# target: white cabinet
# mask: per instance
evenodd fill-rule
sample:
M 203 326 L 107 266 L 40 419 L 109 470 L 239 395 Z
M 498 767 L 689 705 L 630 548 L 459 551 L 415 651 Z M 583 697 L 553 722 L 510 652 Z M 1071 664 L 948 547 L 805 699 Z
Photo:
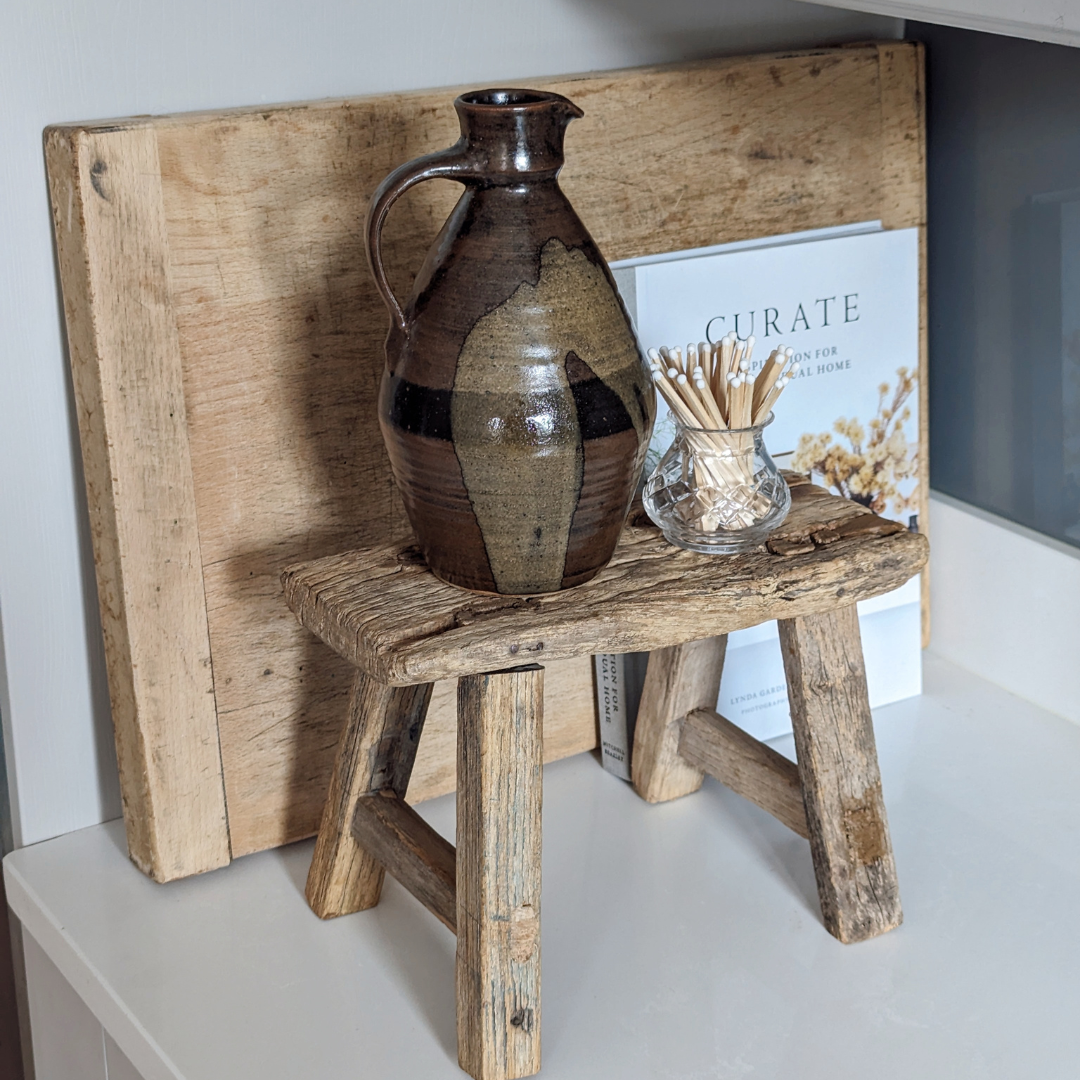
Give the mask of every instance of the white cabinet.
M 1076 1078 L 1076 1018 L 1080 1013 L 1080 936 L 1075 932 L 1080 826 L 1080 728 L 931 656 L 923 695 L 876 711 L 883 783 L 907 918 L 902 928 L 872 941 L 844 947 L 821 925 L 808 844 L 770 816 L 709 779 L 698 795 L 650 807 L 586 753 L 548 766 L 544 775 L 543 1080 L 641 1080 L 749 1076 L 759 1080 L 913 1080 Z M 162 886 L 143 877 L 124 857 L 122 825 L 114 821 L 21 850 L 4 861 L 9 899 L 26 932 L 38 1080 L 374 1080 L 460 1080 L 454 1037 L 454 937 L 390 878 L 378 908 L 320 923 L 302 897 L 312 843 L 247 856 L 214 873 Z M 454 799 L 422 804 L 433 827 L 453 836 Z
M 29 933 L 24 933 L 24 947 L 29 1005 L 33 1035 L 33 1052 L 36 1080 L 144 1080 L 89 1008 L 38 943 Z

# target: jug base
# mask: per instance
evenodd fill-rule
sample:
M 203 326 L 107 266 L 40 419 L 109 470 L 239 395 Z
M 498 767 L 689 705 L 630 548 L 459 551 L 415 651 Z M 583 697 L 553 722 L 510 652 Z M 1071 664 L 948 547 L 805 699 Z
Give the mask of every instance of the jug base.
M 597 576 L 607 563 L 574 576 L 574 580 L 555 590 L 504 592 L 494 591 L 488 587 L 482 587 L 468 584 L 466 579 L 461 578 L 456 580 L 454 576 L 436 569 L 428 562 L 428 568 L 439 581 L 472 594 L 511 599 L 525 599 L 559 595 L 585 584 Z

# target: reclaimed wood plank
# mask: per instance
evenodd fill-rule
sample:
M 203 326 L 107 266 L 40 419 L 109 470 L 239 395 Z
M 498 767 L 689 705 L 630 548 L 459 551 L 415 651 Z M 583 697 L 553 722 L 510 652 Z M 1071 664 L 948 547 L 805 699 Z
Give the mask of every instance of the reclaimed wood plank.
M 283 567 L 357 547 L 384 544 L 408 531 L 378 432 L 375 408 L 386 320 L 366 267 L 360 230 L 367 201 L 383 174 L 410 157 L 447 145 L 456 138 L 452 88 L 403 94 L 71 125 L 50 129 L 46 149 L 63 289 L 96 319 L 126 301 L 113 292 L 124 273 L 154 285 L 151 309 L 165 297 L 175 328 L 156 323 L 146 350 L 167 355 L 178 335 L 188 447 L 177 455 L 143 454 L 147 483 L 168 488 L 179 468 L 190 468 L 199 546 L 186 567 L 201 568 L 210 648 L 192 645 L 184 655 L 211 658 L 229 845 L 234 856 L 296 840 L 317 830 L 351 682 L 351 668 L 300 628 L 281 605 L 279 574 Z M 881 218 L 892 228 L 909 222 L 906 199 L 925 168 L 918 151 L 923 112 L 910 107 L 921 72 L 917 46 L 889 42 L 529 81 L 572 96 L 587 113 L 569 129 L 563 186 L 609 259 Z M 98 275 L 95 290 L 80 291 L 81 208 L 99 198 L 93 190 L 148 182 L 143 165 L 158 173 L 168 255 L 146 275 L 134 264 L 118 276 Z M 385 252 L 394 286 L 405 289 L 458 194 L 453 185 L 435 184 L 407 193 L 387 224 Z M 549 693 L 568 679 L 573 708 L 548 709 L 548 746 L 595 744 L 590 672 L 579 665 L 547 675 Z M 88 457 L 86 469 L 98 564 L 107 569 L 128 556 L 108 542 L 106 518 L 121 517 L 138 541 L 147 518 L 123 486 L 109 500 Z M 193 814 L 190 798 L 159 797 L 126 765 L 122 777 L 125 800 L 160 834 Z M 106 396 L 100 413 L 92 385 L 76 373 L 77 407 L 103 429 L 122 431 L 124 416 Z M 222 859 L 195 851 L 170 867 L 148 849 L 132 823 L 133 852 L 149 851 L 141 866 L 166 878 Z M 127 171 L 119 163 L 132 129 L 154 131 L 158 155 Z M 415 795 L 443 789 L 453 758 L 436 762 L 420 750 Z M 110 176 L 72 169 L 62 146 L 90 138 Z M 447 748 L 455 725 L 444 687 L 428 723 L 431 746 Z M 176 634 L 177 626 L 135 628 L 132 620 L 152 620 L 154 608 L 140 605 L 122 616 L 144 642 Z M 73 357 L 100 364 L 96 342 L 73 331 Z M 109 648 L 110 680 L 119 689 L 131 678 L 110 668 L 128 662 L 123 648 Z M 199 819 L 194 847 L 221 831 Z M 135 717 L 152 708 L 136 679 Z M 224 803 L 199 797 L 200 816 Z M 114 249 L 118 263 L 136 249 Z M 172 645 L 154 663 L 168 666 Z M 145 447 L 172 446 L 154 436 Z M 148 746 L 163 734 L 147 730 Z
M 129 855 L 141 870 L 162 882 L 227 865 L 230 851 L 203 576 L 203 565 L 181 371 L 181 354 L 171 290 L 169 251 L 155 128 L 145 123 L 102 134 L 78 130 L 50 130 L 45 137 L 52 206 L 82 453 Z
M 454 847 L 425 821 L 393 790 L 385 788 L 376 793 L 363 796 L 357 801 L 352 826 L 353 839 L 449 929 L 456 932 L 456 853 Z
M 631 760 L 632 782 L 639 795 L 651 803 L 667 801 L 697 791 L 703 780 L 703 771 L 679 753 L 680 734 L 685 717 L 693 710 L 716 705 L 727 642 L 726 634 L 651 651 L 636 722 Z
M 683 722 L 678 748 L 680 756 L 691 766 L 709 774 L 737 793 L 771 814 L 799 835 L 808 839 L 809 835 L 800 779 L 797 764 L 718 714 L 711 707 L 691 711 Z
M 540 1069 L 540 945 L 543 668 L 532 667 L 468 676 L 459 682 L 458 790 L 457 803 L 457 1021 L 459 1064 L 476 1080 L 504 1080 L 532 1075 Z
M 370 908 L 378 903 L 383 881 L 383 865 L 358 842 L 352 829 L 359 799 L 386 789 L 403 798 L 408 787 L 431 693 L 430 682 L 406 687 L 389 687 L 358 671 L 354 681 L 346 724 L 343 730 L 306 886 L 306 897 L 312 910 L 323 920 Z
M 899 890 L 883 799 L 855 605 L 851 603 L 832 612 L 780 621 L 779 628 L 802 788 L 820 902 L 826 928 L 844 943 L 860 941 L 896 928 L 902 920 Z

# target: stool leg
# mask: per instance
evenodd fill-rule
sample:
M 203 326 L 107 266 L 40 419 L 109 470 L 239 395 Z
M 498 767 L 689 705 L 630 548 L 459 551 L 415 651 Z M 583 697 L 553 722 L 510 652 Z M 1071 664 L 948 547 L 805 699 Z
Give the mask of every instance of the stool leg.
M 353 837 L 352 826 L 358 800 L 366 794 L 388 788 L 403 798 L 407 789 L 431 693 L 432 683 L 391 688 L 357 671 L 351 693 L 348 717 L 340 740 L 333 774 L 306 886 L 306 895 L 310 908 L 321 918 L 326 919 L 374 907 L 379 901 L 384 873 L 383 867 L 361 848 Z
M 902 917 L 896 873 L 884 806 L 855 604 L 829 613 L 779 621 L 779 626 L 799 768 L 820 901 L 826 928 L 844 943 L 868 939 L 900 925 Z
M 458 693 L 457 818 L 457 1020 L 459 1063 L 475 1080 L 505 1080 L 533 1075 L 540 1069 L 540 941 L 543 668 L 531 667 L 460 678 Z
M 727 639 L 724 635 L 654 651 L 650 655 L 635 730 L 631 763 L 633 784 L 638 794 L 651 803 L 663 802 L 697 791 L 701 786 L 704 774 L 686 762 L 677 752 L 682 724 L 688 713 L 699 708 L 716 709 Z

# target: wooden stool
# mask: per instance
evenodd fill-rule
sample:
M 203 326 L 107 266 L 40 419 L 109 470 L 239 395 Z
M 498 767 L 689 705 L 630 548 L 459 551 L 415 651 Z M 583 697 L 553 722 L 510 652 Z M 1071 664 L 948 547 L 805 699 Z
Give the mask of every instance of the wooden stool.
M 457 936 L 457 1025 L 460 1066 L 478 1080 L 529 1076 L 540 1069 L 540 903 L 543 671 L 537 662 L 594 653 L 651 651 L 635 736 L 632 766 L 636 791 L 652 803 L 695 792 L 707 771 L 810 840 L 825 926 L 844 943 L 866 939 L 900 924 L 901 910 L 877 764 L 855 603 L 900 586 L 926 564 L 927 540 L 790 475 L 793 499 L 791 516 L 763 549 L 733 557 L 706 556 L 671 547 L 642 515 L 632 515 L 612 562 L 595 580 L 567 593 L 527 598 L 474 595 L 438 581 L 409 544 L 355 551 L 290 568 L 282 575 L 287 601 L 301 622 L 358 669 L 307 885 L 307 899 L 319 917 L 328 918 L 373 907 L 387 869 Z M 774 619 L 779 621 L 798 761 L 796 765 L 715 713 L 727 633 Z M 458 677 L 457 848 L 438 835 L 404 800 L 434 680 Z

